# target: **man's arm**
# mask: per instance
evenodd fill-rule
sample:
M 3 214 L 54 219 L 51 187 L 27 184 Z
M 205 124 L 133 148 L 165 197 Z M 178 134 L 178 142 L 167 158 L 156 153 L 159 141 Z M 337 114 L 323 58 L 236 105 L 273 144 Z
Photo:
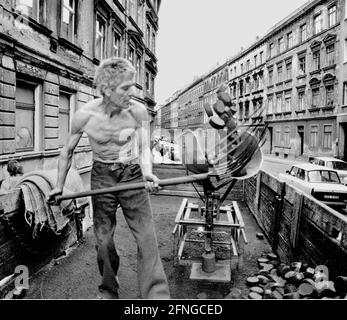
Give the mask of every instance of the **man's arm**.
M 139 140 L 139 146 L 140 158 L 139 156 L 140 165 L 144 179 L 147 181 L 146 189 L 150 191 L 154 191 L 159 189 L 159 180 L 152 172 L 152 157 L 150 149 L 150 142 L 149 121 L 147 111 L 143 106 L 139 106 L 137 110 L 137 121 L 139 125 L 137 132 Z
M 62 194 L 66 178 L 72 162 L 73 153 L 83 133 L 83 128 L 87 122 L 89 118 L 89 114 L 81 110 L 75 113 L 72 120 L 70 133 L 69 134 L 66 143 L 61 151 L 60 156 L 58 162 L 58 172 L 56 186 L 48 195 L 48 201 L 52 201 L 56 195 Z

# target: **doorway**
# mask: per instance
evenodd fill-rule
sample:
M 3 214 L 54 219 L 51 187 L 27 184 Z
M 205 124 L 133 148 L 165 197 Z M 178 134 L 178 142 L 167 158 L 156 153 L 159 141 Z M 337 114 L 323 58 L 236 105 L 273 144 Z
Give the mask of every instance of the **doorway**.
M 304 153 L 304 126 L 298 126 L 299 143 L 299 156 L 302 156 Z
M 268 134 L 269 140 L 269 153 L 272 154 L 273 152 L 273 129 L 272 127 L 268 127 L 269 132 L 268 130 L 268 132 L 269 136 Z

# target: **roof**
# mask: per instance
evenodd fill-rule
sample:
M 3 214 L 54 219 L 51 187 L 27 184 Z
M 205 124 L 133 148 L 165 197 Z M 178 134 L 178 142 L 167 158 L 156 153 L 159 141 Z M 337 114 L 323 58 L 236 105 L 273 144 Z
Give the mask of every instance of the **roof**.
M 300 168 L 307 171 L 317 170 L 321 171 L 323 170 L 334 171 L 336 170 L 330 169 L 322 169 L 322 166 L 317 165 L 309 163 L 294 163 L 293 166 Z
M 334 161 L 339 162 L 343 162 L 345 161 L 332 157 L 312 157 L 315 159 L 326 161 Z

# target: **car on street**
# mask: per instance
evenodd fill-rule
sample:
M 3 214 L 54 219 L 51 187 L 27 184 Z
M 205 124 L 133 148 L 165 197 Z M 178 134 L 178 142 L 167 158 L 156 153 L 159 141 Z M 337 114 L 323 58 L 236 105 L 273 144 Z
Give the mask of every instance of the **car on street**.
M 342 183 L 347 186 L 347 162 L 344 161 L 333 157 L 314 157 L 310 159 L 310 163 L 326 167 L 330 169 L 335 170 L 338 174 Z
M 343 185 L 336 171 L 331 169 L 309 163 L 302 163 L 298 164 L 294 164 L 288 172 L 279 174 L 279 178 L 283 181 L 297 188 L 319 200 L 325 204 L 337 210 L 344 209 L 346 208 L 347 200 L 347 186 Z

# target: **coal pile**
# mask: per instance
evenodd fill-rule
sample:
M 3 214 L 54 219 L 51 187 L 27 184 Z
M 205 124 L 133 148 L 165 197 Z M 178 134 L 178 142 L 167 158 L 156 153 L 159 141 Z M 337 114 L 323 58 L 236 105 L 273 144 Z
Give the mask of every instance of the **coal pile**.
M 312 267 L 301 262 L 294 262 L 290 264 L 281 263 L 275 254 L 271 253 L 264 257 L 257 260 L 259 271 L 256 275 L 247 278 L 247 285 L 249 288 L 249 293 L 247 299 L 347 299 L 347 277 L 340 276 L 332 281 L 329 278 L 329 269 L 325 266 Z

